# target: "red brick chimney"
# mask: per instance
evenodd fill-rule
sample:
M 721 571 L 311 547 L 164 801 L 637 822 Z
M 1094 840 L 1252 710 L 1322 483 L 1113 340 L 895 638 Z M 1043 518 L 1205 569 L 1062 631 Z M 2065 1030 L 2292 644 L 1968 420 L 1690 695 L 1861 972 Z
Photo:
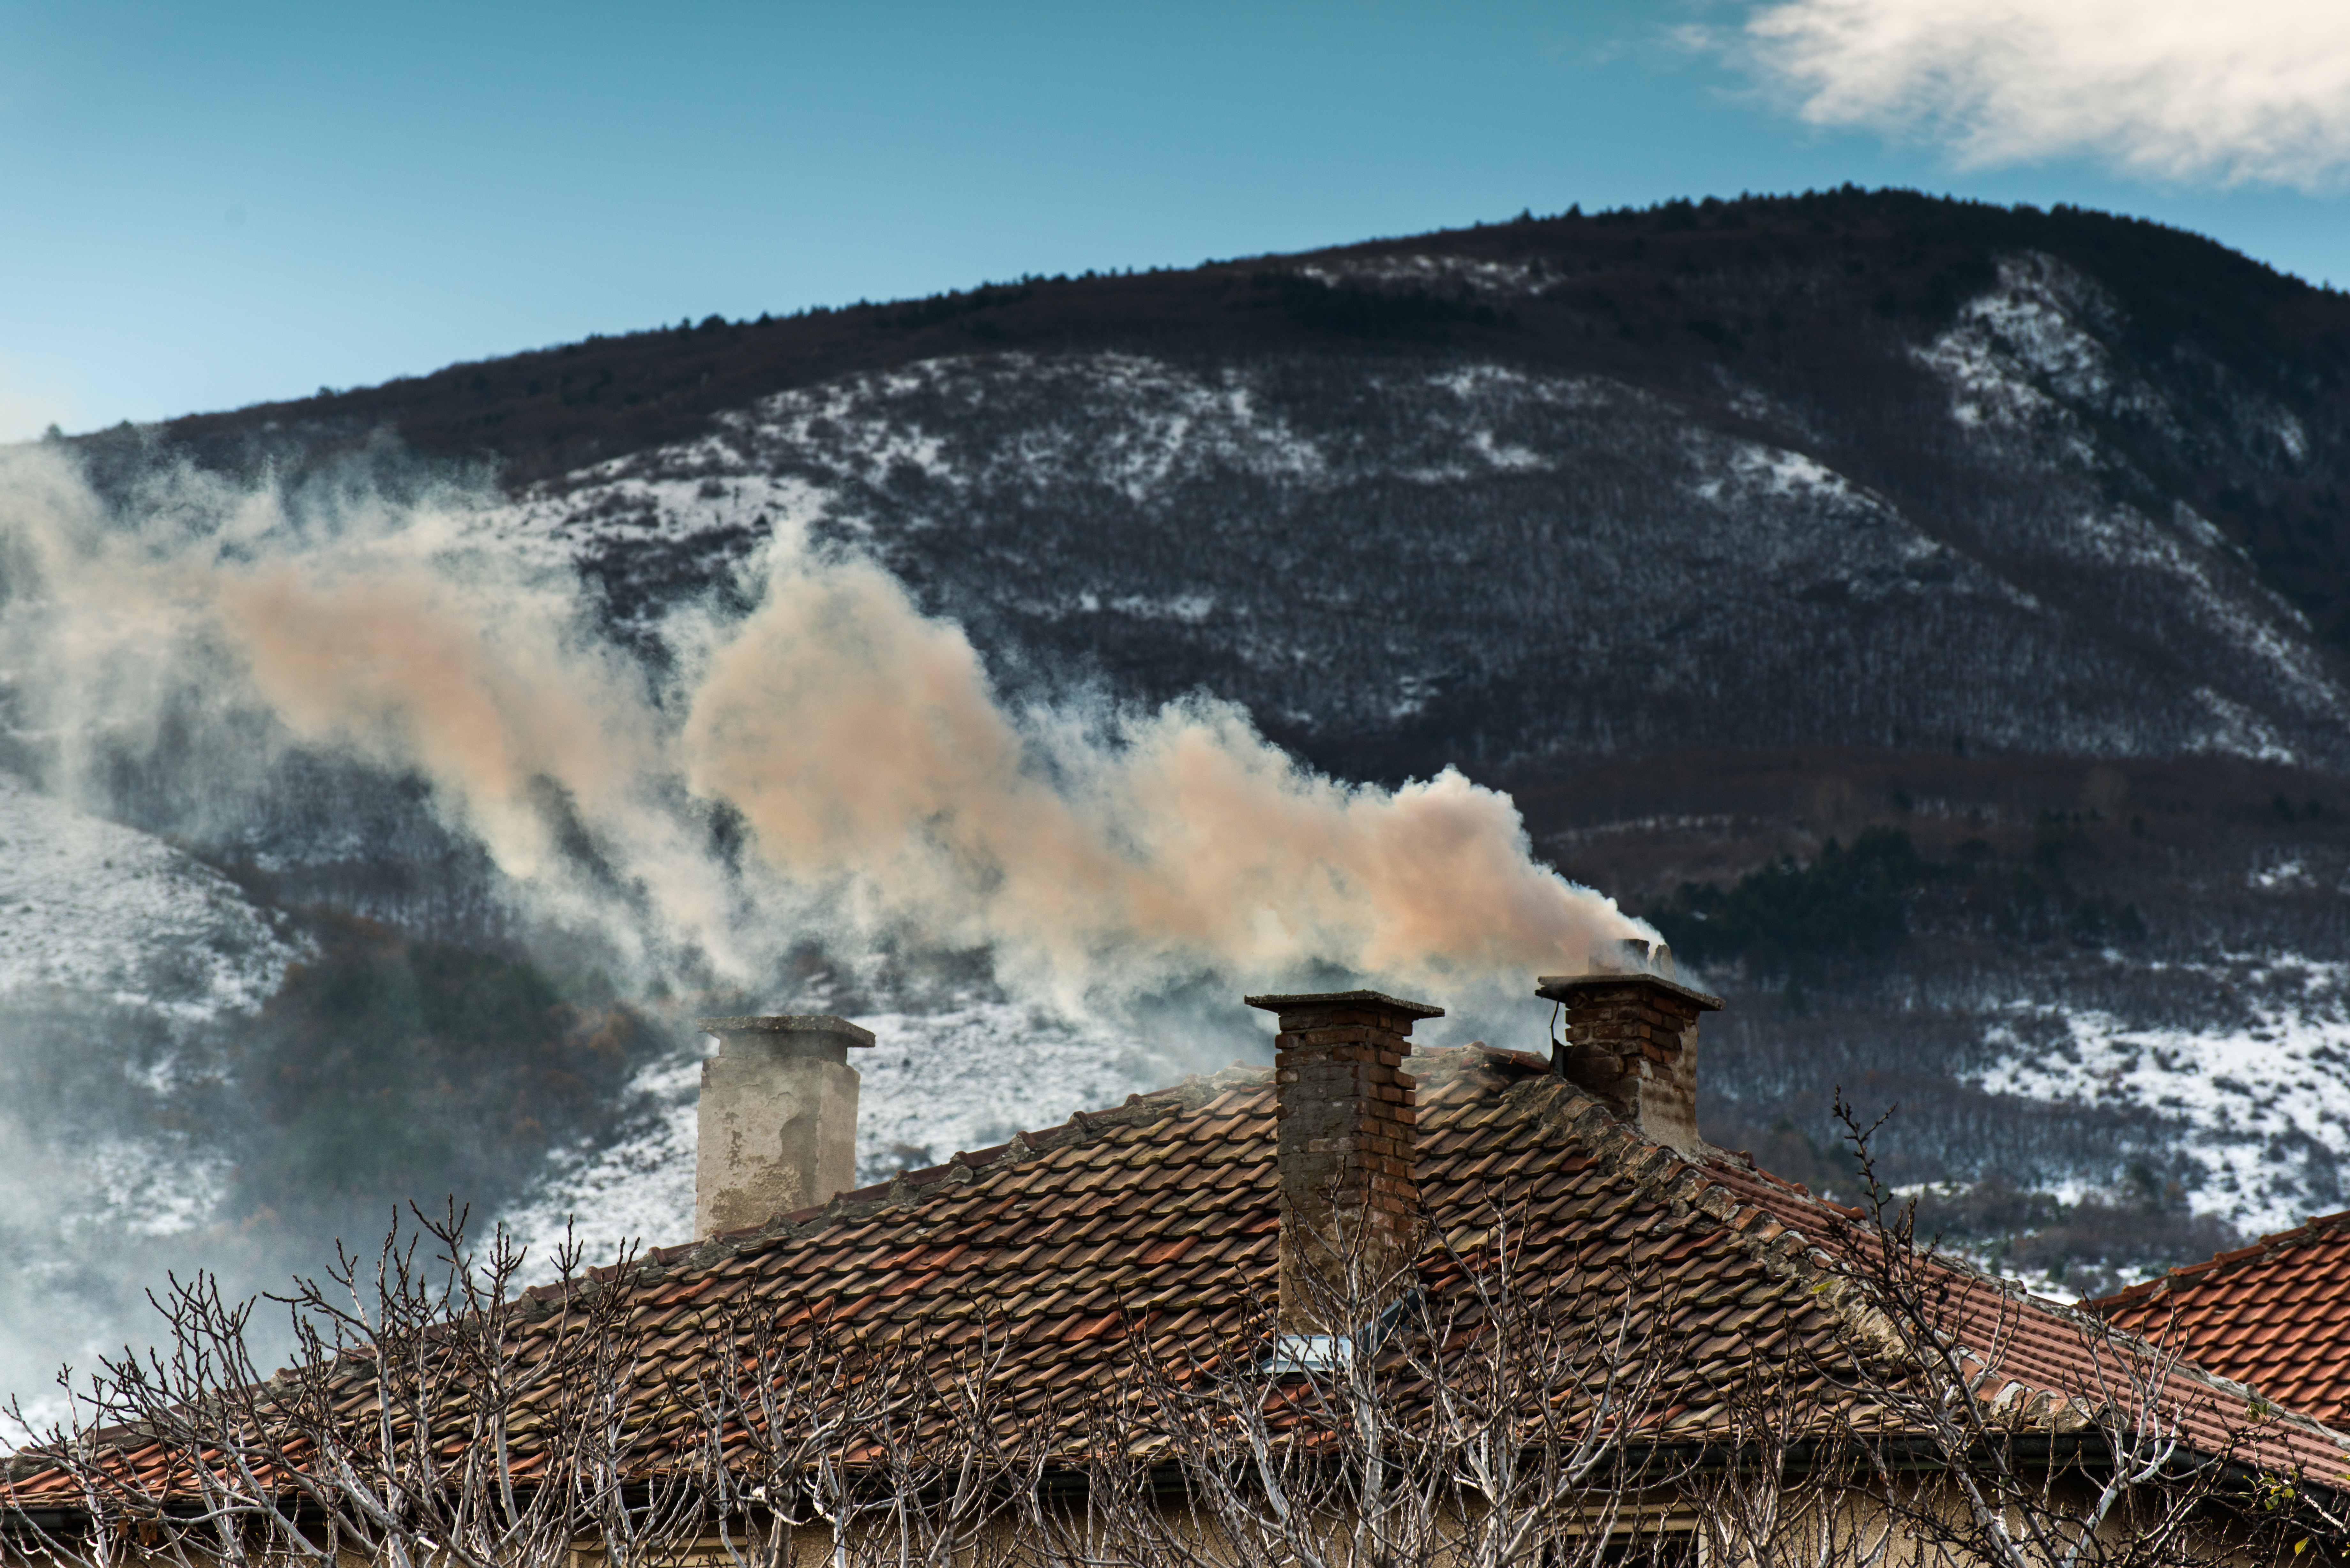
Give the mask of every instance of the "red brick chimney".
M 1419 1198 L 1416 1180 L 1414 1078 L 1401 1069 L 1415 1021 L 1443 1016 L 1442 1009 L 1367 990 L 1341 992 L 1246 997 L 1246 1004 L 1276 1013 L 1277 1159 L 1280 1186 L 1280 1328 L 1290 1334 L 1350 1334 L 1363 1324 L 1326 1322 L 1334 1309 L 1368 1317 L 1391 1295 L 1418 1243 Z
M 1692 1157 L 1703 1150 L 1695 1109 L 1699 1019 L 1703 1012 L 1721 1010 L 1722 1000 L 1679 983 L 1669 948 L 1627 940 L 1617 967 L 1584 975 L 1539 977 L 1537 995 L 1564 1004 L 1565 1044 L 1554 1051 L 1554 1070 L 1654 1140 Z

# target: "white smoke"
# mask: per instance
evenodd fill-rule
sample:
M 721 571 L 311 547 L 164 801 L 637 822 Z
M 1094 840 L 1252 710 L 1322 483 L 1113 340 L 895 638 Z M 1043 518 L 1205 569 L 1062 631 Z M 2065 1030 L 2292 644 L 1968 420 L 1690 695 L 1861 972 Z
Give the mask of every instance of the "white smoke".
M 46 445 L 0 456 L 0 634 L 19 725 L 47 737 L 68 786 L 101 739 L 191 722 L 219 730 L 213 753 L 293 747 L 338 752 L 426 780 L 445 820 L 478 840 L 546 920 L 599 928 L 650 971 L 682 954 L 734 979 L 752 979 L 795 938 L 990 952 L 1006 990 L 1071 1012 L 1118 1009 L 1144 995 L 1211 980 L 1229 992 L 1342 975 L 1435 999 L 1526 987 L 1535 973 L 1575 969 L 1644 926 L 1534 861 L 1513 802 L 1451 772 L 1392 791 L 1315 775 L 1263 740 L 1239 708 L 1201 697 L 1148 711 L 1094 701 L 1010 708 L 960 627 L 924 615 L 879 565 L 781 532 L 750 569 L 748 615 L 682 610 L 664 628 L 674 659 L 660 678 L 599 633 L 567 569 L 528 570 L 483 524 L 490 499 L 451 492 L 411 505 L 348 500 L 328 512 L 178 470 L 157 473 L 127 509 L 102 504 L 65 454 Z M 721 822 L 739 824 L 748 853 L 733 857 L 713 847 Z
M 1815 125 L 1858 128 L 1941 141 L 1963 166 L 1984 167 L 2085 154 L 2137 175 L 2172 181 L 2275 183 L 2315 191 L 2337 188 L 2350 164 L 2350 9 L 2326 0 L 1788 0 L 1758 7 L 1744 28 L 1744 52 L 1765 77 L 1794 95 L 1801 118 Z

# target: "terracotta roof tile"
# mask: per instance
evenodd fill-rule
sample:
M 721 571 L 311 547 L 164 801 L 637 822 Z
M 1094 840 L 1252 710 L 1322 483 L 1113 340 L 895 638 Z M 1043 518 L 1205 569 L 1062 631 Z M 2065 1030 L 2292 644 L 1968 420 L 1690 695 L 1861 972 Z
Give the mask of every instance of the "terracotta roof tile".
M 1161 1346 L 1214 1349 L 1244 1327 L 1251 1300 L 1273 1294 L 1280 1228 L 1274 1088 L 1267 1071 L 1232 1069 L 848 1194 L 754 1231 L 652 1253 L 623 1282 L 660 1325 L 666 1388 L 687 1387 L 712 1353 L 704 1321 L 758 1303 L 780 1323 L 885 1324 L 939 1345 L 968 1342 L 984 1317 L 1009 1347 L 1002 1388 L 1008 1407 L 1033 1414 L 1117 1376 L 1130 1327 Z M 1419 1097 L 1419 1182 L 1435 1230 L 1466 1250 L 1489 1249 L 1503 1229 L 1535 1271 L 1629 1265 L 1676 1337 L 1675 1430 L 1702 1431 L 1721 1395 L 1709 1381 L 1758 1344 L 1789 1354 L 1801 1337 L 1838 1332 L 1837 1306 L 1818 1293 L 1816 1250 L 1849 1234 L 1856 1217 L 1727 1155 L 1692 1163 L 1627 1129 L 1532 1057 L 1474 1047 L 1414 1054 Z M 2007 1373 L 2041 1391 L 2070 1387 L 2080 1376 L 2081 1340 L 2063 1309 L 1952 1272 L 1968 1333 L 1997 1322 L 2013 1330 Z M 2350 1307 L 2334 1304 L 2307 1326 L 2296 1318 L 2294 1360 L 2350 1366 Z M 688 1418 L 667 1392 L 650 1390 L 639 1414 L 654 1426 Z M 2294 1453 L 2344 1460 L 2332 1438 L 2293 1428 Z M 2331 1303 L 2344 1301 L 2338 1276 L 2319 1271 L 2309 1281 Z M 2346 1235 L 2323 1254 L 2338 1264 L 2350 1249 Z M 536 1333 L 555 1333 L 550 1295 L 532 1293 L 550 1309 Z M 1082 1437 L 1067 1412 L 1055 1425 Z
M 2182 1345 L 2199 1365 L 2332 1424 L 2350 1423 L 2350 1211 L 2313 1218 L 2305 1223 L 2087 1304 L 2112 1322 L 2150 1339 Z

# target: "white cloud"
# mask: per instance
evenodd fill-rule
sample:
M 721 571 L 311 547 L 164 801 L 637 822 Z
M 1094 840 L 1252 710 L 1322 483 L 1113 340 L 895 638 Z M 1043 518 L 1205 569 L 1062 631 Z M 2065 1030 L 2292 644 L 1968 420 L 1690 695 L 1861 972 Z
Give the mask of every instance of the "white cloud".
M 1979 167 L 2085 153 L 2133 173 L 2168 180 L 2337 188 L 2350 171 L 2350 5 L 2334 0 L 1786 0 L 1757 9 L 1745 26 L 1745 48 L 1765 78 L 1794 95 L 1801 118 L 1822 126 L 1861 128 L 1943 141 L 1962 165 Z

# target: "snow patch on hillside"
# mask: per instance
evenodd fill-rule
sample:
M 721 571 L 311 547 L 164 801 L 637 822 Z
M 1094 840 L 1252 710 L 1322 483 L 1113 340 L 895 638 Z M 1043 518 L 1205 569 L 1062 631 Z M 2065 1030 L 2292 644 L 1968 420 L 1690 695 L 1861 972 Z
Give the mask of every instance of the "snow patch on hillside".
M 2213 728 L 2201 737 L 2196 749 L 2224 755 L 2233 755 L 2291 766 L 2300 761 L 2294 750 L 2282 741 L 2274 729 L 2245 705 L 2208 687 L 2198 687 L 2190 695 L 2213 719 Z
M 926 361 L 890 376 L 855 376 L 818 388 L 777 394 L 727 421 L 727 434 L 739 457 L 756 469 L 787 462 L 814 468 L 837 484 L 881 485 L 901 466 L 959 489 L 981 485 L 1014 493 L 1039 483 L 1074 480 L 1105 485 L 1140 504 L 1203 474 L 1235 470 L 1263 477 L 1311 484 L 1326 476 L 1328 462 L 1319 448 L 1263 406 L 1248 376 L 1237 371 L 1205 376 L 1139 355 L 1103 354 L 1046 360 L 1026 356 Z M 989 404 L 1032 414 L 1009 441 L 973 441 L 965 432 L 972 412 Z M 1116 409 L 1114 419 L 1076 417 L 1076 410 Z
M 2189 1196 L 2196 1211 L 2216 1213 L 2251 1234 L 2297 1224 L 2314 1208 L 2338 1207 L 2343 1199 L 2333 1162 L 2350 1154 L 2350 964 L 2289 955 L 2268 958 L 2231 955 L 2189 971 L 2247 995 L 2241 1023 L 2204 1028 L 2135 1025 L 2102 1011 L 2067 1011 L 2054 1004 L 2018 1002 L 2008 1010 L 2011 1019 L 2059 1025 L 2057 1045 L 2027 1045 L 2015 1023 L 1994 1024 L 1986 1040 L 2000 1056 L 1978 1079 L 1981 1089 L 2043 1101 L 2147 1106 L 2178 1118 L 2188 1133 L 2184 1147 L 2206 1173 L 2202 1185 Z
M 640 1069 L 623 1095 L 628 1112 L 607 1140 L 585 1144 L 555 1156 L 536 1191 L 500 1220 L 508 1233 L 529 1250 L 525 1272 L 533 1282 L 555 1277 L 556 1251 L 569 1238 L 584 1248 L 587 1263 L 598 1266 L 615 1260 L 623 1246 L 665 1246 L 691 1241 L 692 1230 L 696 1117 L 702 1056 L 682 1054 Z
M 2174 585 L 2179 607 L 2275 675 L 2279 689 L 2315 714 L 2334 715 L 2350 708 L 2350 699 L 2329 675 L 2297 612 L 2264 594 L 2243 563 L 2205 519 L 2182 504 L 2159 520 L 2127 505 L 2082 508 L 2051 541 L 2074 558 L 2101 566 L 2162 576 Z
M 875 1050 L 857 1053 L 853 1062 L 862 1073 L 858 1158 L 860 1179 L 880 1179 L 898 1168 L 941 1163 L 952 1154 L 1003 1142 L 1015 1131 L 1053 1126 L 1077 1110 L 1116 1106 L 1129 1094 L 1163 1086 L 1197 1066 L 1103 1023 L 1066 1020 L 1011 1003 L 983 1002 L 933 1014 L 888 1013 L 857 1019 L 878 1036 Z
M 149 1136 L 106 1137 L 87 1148 L 88 1174 L 93 1185 L 89 1217 L 102 1229 L 117 1228 L 139 1236 L 166 1236 L 192 1231 L 211 1222 L 228 1189 L 234 1168 L 219 1154 L 180 1148 L 173 1140 Z
M 587 561 L 643 549 L 716 545 L 731 536 L 796 534 L 827 514 L 833 493 L 795 476 L 731 471 L 692 478 L 612 472 L 619 464 L 606 464 L 558 486 L 539 486 L 511 507 L 485 509 L 473 522 L 478 531 L 499 539 L 532 566 L 574 568 Z M 699 444 L 672 450 L 676 466 L 709 468 L 712 456 Z
M 1998 288 L 1967 304 L 1960 318 L 1999 345 L 2063 398 L 2074 400 L 2102 400 L 2113 393 L 2115 383 L 2109 351 L 2090 328 L 2092 325 L 2110 330 L 2117 322 L 2116 309 L 2094 284 L 2050 255 L 2033 253 L 2000 260 Z
M 217 1223 L 235 1172 L 226 1120 L 244 1107 L 221 1086 L 234 1076 L 234 1026 L 259 1011 L 310 948 L 277 913 L 255 906 L 234 882 L 152 836 L 88 815 L 16 777 L 0 774 L 0 1391 L 38 1396 L 61 1359 L 87 1366 L 93 1353 L 152 1332 L 151 1313 L 140 1291 L 169 1263 L 190 1261 L 172 1242 Z M 277 1238 L 255 1232 L 232 1250 L 244 1264 L 270 1252 Z
M 51 991 L 194 1022 L 258 1012 L 300 950 L 225 877 L 147 834 L 86 815 L 9 775 L 0 774 L 0 1000 Z
M 2117 327 L 2118 312 L 2096 286 L 2050 255 L 2030 253 L 2000 259 L 1997 286 L 1962 306 L 1953 325 L 1913 356 L 1951 388 L 1951 418 L 1970 432 L 2038 435 L 2065 459 L 2085 470 L 2098 464 L 2098 448 L 2069 405 L 2083 405 L 2110 413 L 2128 413 L 2170 430 L 2177 426 L 2164 400 L 2149 387 L 2116 377 L 2110 352 L 2098 336 Z
M 1364 284 L 1426 287 L 1436 286 L 1463 286 L 1494 296 L 1538 296 L 1555 280 L 1548 276 L 1543 261 L 1501 262 L 1458 255 L 1409 254 L 1353 259 L 1301 267 L 1298 274 L 1330 286 Z
M 1752 541 L 1773 536 L 1782 543 L 1776 566 L 1798 574 L 1808 583 L 1836 582 L 1859 601 L 1897 594 L 1973 593 L 2002 597 L 2030 614 L 2043 613 L 2040 603 L 1991 569 L 1927 533 L 1880 497 L 1807 453 L 1760 443 L 1705 438 L 1689 441 L 1690 456 L 1700 476 L 1690 484 L 1694 494 L 1739 522 Z M 1818 547 L 1823 534 L 1836 540 L 1833 550 Z M 1792 581 L 1782 591 L 1798 591 Z
M 2038 388 L 2012 357 L 2003 353 L 1988 334 L 1960 328 L 1946 332 L 1930 346 L 1917 352 L 1921 362 L 1943 377 L 1952 389 L 1951 417 L 1967 430 L 2027 429 L 2042 421 L 2061 416 L 2061 405 Z M 2075 455 L 2085 461 L 2095 453 L 2085 441 L 2072 447 Z
M 1167 598 L 1153 598 L 1141 596 L 1128 596 L 1110 600 L 1106 606 L 1096 594 L 1083 594 L 1073 602 L 1078 613 L 1097 613 L 1104 610 L 1137 618 L 1171 621 L 1188 625 L 1203 624 L 1216 609 L 1215 598 L 1201 595 L 1183 595 Z
M 1731 459 L 1732 471 L 1752 492 L 1773 498 L 1820 502 L 1834 506 L 1851 504 L 1867 507 L 1845 477 L 1805 453 L 1751 444 L 1740 447 Z M 1712 483 L 1711 494 L 1720 494 L 1720 481 Z M 1709 488 L 1701 485 L 1700 493 L 1707 493 Z

